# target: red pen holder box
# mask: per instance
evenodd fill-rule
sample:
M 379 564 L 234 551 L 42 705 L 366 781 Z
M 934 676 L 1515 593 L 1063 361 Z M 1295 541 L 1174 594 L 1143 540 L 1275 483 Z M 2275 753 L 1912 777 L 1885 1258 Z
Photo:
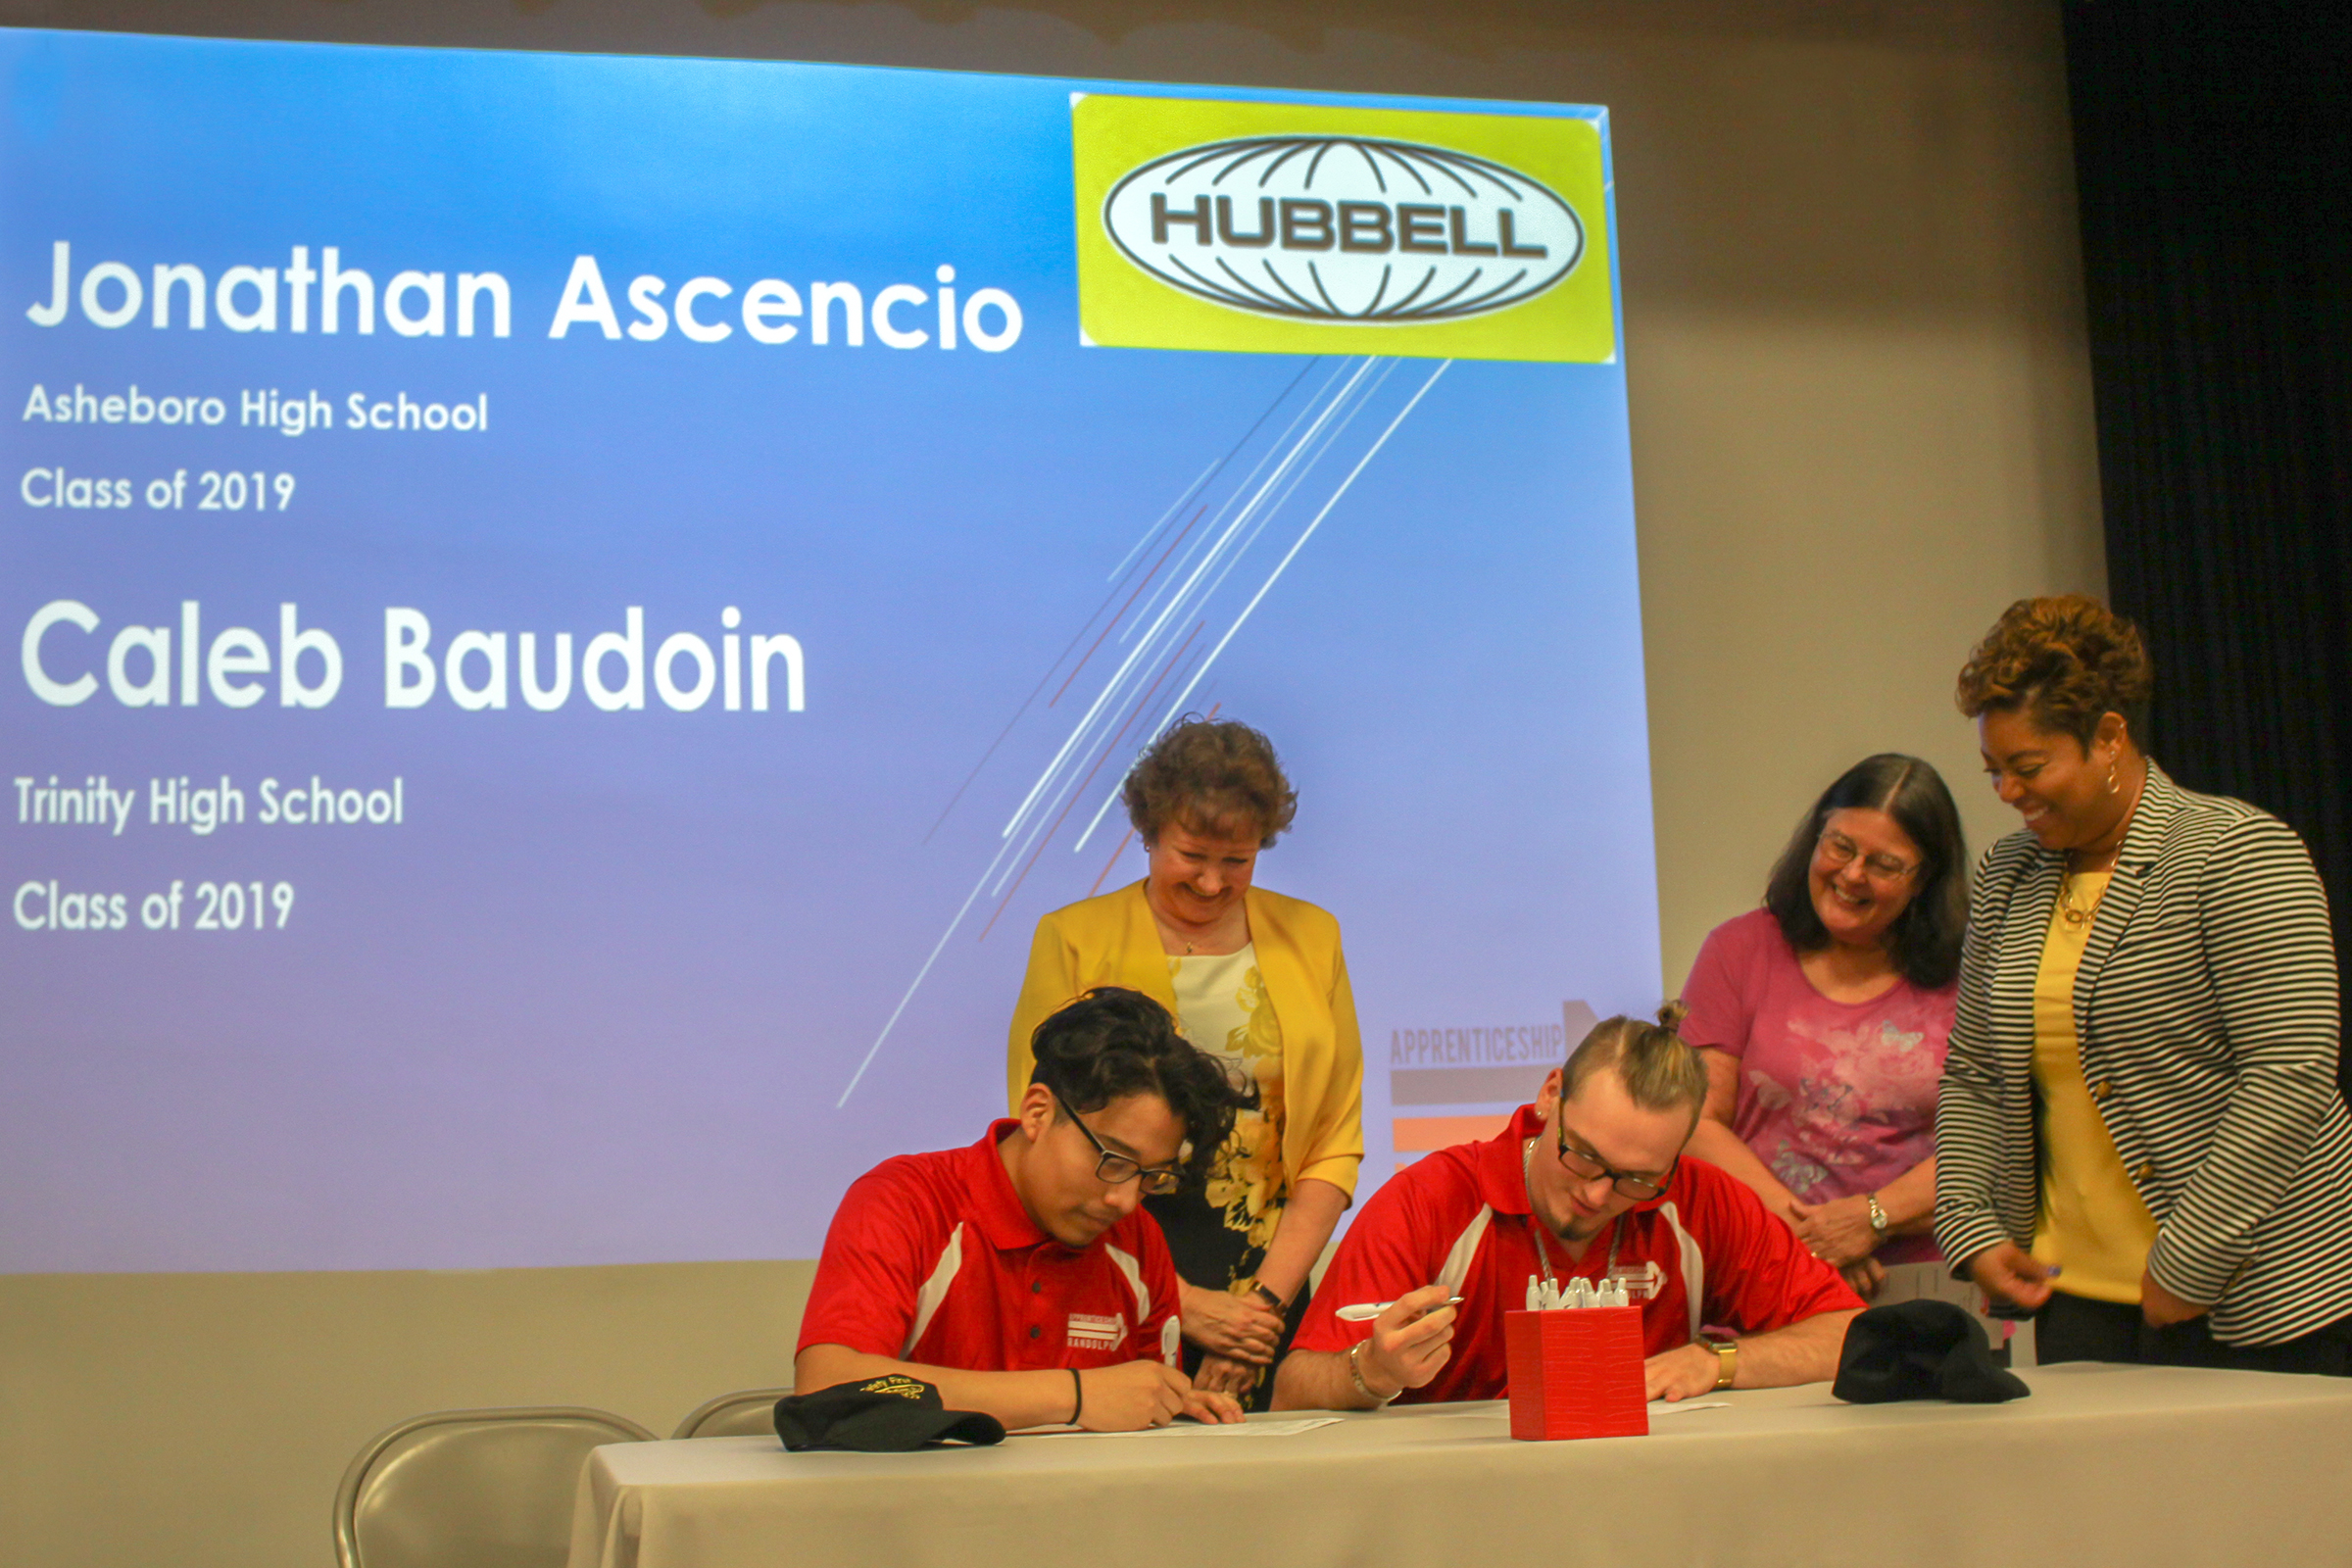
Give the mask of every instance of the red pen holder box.
M 1641 1307 L 1627 1306 L 1505 1312 L 1505 1329 L 1511 1438 L 1532 1441 L 1648 1435 L 1648 1423 Z

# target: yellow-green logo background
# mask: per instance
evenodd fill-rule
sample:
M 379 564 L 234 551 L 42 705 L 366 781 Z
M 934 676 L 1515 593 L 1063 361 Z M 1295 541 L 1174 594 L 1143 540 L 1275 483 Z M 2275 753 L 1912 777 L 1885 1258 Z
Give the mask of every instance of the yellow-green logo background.
M 1080 321 L 1088 341 L 1104 346 L 1268 353 L 1345 354 L 1611 364 L 1616 348 L 1601 142 L 1597 125 L 1586 119 L 1385 110 L 1088 94 L 1072 105 Z M 1359 136 L 1439 147 L 1489 160 L 1547 185 L 1573 209 L 1587 230 L 1584 253 L 1571 274 L 1537 298 L 1481 317 L 1415 323 L 1361 323 L 1286 319 L 1218 305 L 1163 282 L 1131 262 L 1104 231 L 1102 210 L 1112 188 L 1131 171 L 1166 153 L 1235 138 L 1284 134 Z

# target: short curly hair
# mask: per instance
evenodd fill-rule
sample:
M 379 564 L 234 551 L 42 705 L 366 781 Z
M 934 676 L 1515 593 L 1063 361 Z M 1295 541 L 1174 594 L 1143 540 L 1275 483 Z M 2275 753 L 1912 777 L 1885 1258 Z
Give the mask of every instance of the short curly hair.
M 1135 832 L 1149 845 L 1171 823 L 1196 831 L 1256 837 L 1260 848 L 1270 848 L 1295 819 L 1298 799 L 1268 739 L 1259 731 L 1234 720 L 1215 721 L 1187 714 L 1146 749 L 1124 781 L 1123 798 Z
M 1185 1189 L 1198 1190 L 1204 1184 L 1217 1152 L 1228 1140 L 1238 1112 L 1257 1105 L 1255 1088 L 1241 1081 L 1220 1058 L 1197 1049 L 1179 1033 L 1176 1021 L 1156 1000 L 1131 989 L 1105 986 L 1092 989 L 1044 1019 L 1031 1035 L 1034 1064 L 1030 1082 L 1048 1086 L 1057 1098 L 1056 1121 L 1063 1110 L 1087 1114 L 1129 1096 L 1148 1094 L 1161 1097 L 1185 1129 L 1186 1145 L 1179 1165 Z
M 2040 730 L 2069 734 L 2087 750 L 2105 713 L 2121 714 L 2133 741 L 2143 743 L 2155 670 L 2135 624 L 2088 596 L 2072 594 L 2021 600 L 2010 606 L 1971 655 L 1958 677 L 1956 699 L 1962 714 L 1974 719 L 1986 711 L 2022 711 Z

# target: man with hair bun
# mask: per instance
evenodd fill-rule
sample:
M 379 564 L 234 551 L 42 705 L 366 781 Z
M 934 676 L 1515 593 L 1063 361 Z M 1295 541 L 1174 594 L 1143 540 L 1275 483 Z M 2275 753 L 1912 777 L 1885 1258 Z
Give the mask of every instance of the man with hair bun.
M 1525 1306 L 1530 1280 L 1625 1280 L 1643 1314 L 1647 1396 L 1680 1399 L 1720 1388 L 1761 1388 L 1823 1381 L 1834 1376 L 1846 1326 L 1863 1304 L 1834 1270 L 1810 1254 L 1746 1186 L 1683 1151 L 1708 1092 L 1704 1067 L 1677 1034 L 1680 1006 L 1664 1008 L 1655 1024 L 1621 1016 L 1600 1022 L 1495 1139 L 1438 1151 L 1398 1172 L 1368 1203 L 1342 1243 L 1276 1382 L 1276 1408 L 1373 1408 L 1389 1403 L 1494 1399 L 1508 1393 L 1503 1314 Z M 1389 1303 L 1367 1326 L 1341 1322 L 1339 1304 Z M 1731 1330 L 1730 1338 L 1701 1340 L 1702 1326 Z
M 833 1219 L 804 1317 L 794 1371 L 800 1395 L 897 1373 L 934 1384 L 948 1408 L 986 1412 L 1011 1428 L 1069 1422 L 1104 1432 L 1161 1426 L 1182 1414 L 1205 1421 L 1239 1421 L 1242 1411 L 1227 1395 L 1196 1388 L 1178 1366 L 1178 1280 L 1156 1224 L 1140 1210 L 1143 1197 L 1198 1184 L 1245 1098 L 1215 1060 L 1185 1042 L 1165 1008 L 1136 991 L 1100 987 L 1044 1018 L 1031 1040 L 1034 1067 L 1015 1112 L 965 1149 L 889 1158 L 851 1186 Z

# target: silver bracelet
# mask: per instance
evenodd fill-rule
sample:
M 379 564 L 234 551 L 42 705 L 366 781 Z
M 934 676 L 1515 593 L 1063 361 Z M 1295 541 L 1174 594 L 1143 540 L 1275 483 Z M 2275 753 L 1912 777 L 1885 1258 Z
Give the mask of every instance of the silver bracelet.
M 1354 1388 L 1361 1396 L 1372 1401 L 1375 1408 L 1385 1407 L 1397 1395 L 1380 1396 L 1373 1392 L 1362 1374 L 1359 1356 L 1369 1344 L 1369 1340 L 1357 1341 L 1348 1353 L 1347 1359 L 1349 1375 Z

